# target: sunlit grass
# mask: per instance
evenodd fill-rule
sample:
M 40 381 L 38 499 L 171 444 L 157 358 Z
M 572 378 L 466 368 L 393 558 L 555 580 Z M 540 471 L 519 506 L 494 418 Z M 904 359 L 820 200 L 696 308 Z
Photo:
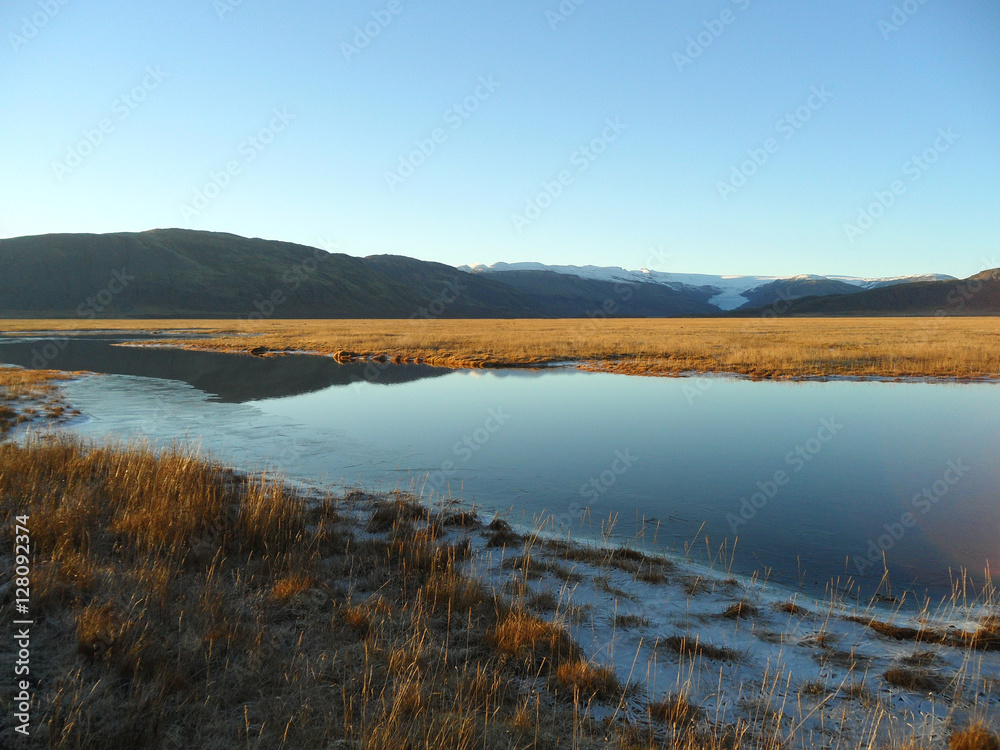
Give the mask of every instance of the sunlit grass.
M 448 367 L 491 367 L 539 364 L 570 360 L 587 362 L 591 368 L 634 374 L 657 375 L 685 372 L 730 372 L 756 377 L 783 377 L 832 375 L 881 376 L 1000 377 L 1000 319 L 993 317 L 910 317 L 906 318 L 810 318 L 494 320 L 270 320 L 258 321 L 116 320 L 112 321 L 20 320 L 0 321 L 0 329 L 11 331 L 122 329 L 195 332 L 217 334 L 206 339 L 174 339 L 190 347 L 228 351 L 311 351 L 343 357 L 380 357 L 387 361 L 419 361 Z
M 56 421 L 64 419 L 72 414 L 63 400 L 55 384 L 67 378 L 68 374 L 55 371 L 28 370 L 17 368 L 0 366 L 0 436 L 4 435 L 17 425 L 35 420 Z

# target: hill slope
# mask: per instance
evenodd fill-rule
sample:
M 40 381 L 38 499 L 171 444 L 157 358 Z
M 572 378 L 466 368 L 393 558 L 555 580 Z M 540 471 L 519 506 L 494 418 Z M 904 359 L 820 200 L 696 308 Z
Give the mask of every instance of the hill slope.
M 99 235 L 50 235 L 0 240 L 0 314 L 99 317 L 135 316 L 390 317 L 407 316 L 421 304 L 420 296 L 356 258 L 289 243 L 244 238 L 228 234 L 179 230 L 156 230 L 148 232 Z
M 136 233 L 47 235 L 0 240 L 0 317 L 85 317 L 374 318 L 579 317 L 598 314 L 660 317 L 681 314 L 704 314 L 713 312 L 698 296 L 662 287 L 649 289 L 555 274 L 506 279 L 470 273 L 442 264 L 389 255 L 357 258 L 290 243 L 245 238 L 230 234 L 172 229 Z M 617 305 L 612 312 L 604 308 L 609 300 Z
M 795 300 L 782 307 L 779 313 L 789 315 L 988 315 L 1000 313 L 1000 269 L 985 271 L 963 280 L 920 282 L 881 287 L 845 295 L 816 296 Z M 759 314 L 759 309 L 746 314 Z

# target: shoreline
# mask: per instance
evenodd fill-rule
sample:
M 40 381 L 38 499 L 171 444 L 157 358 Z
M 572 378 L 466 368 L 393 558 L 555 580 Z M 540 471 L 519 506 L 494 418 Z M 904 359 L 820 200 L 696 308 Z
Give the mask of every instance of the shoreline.
M 366 363 L 406 365 L 419 364 L 454 370 L 538 370 L 571 368 L 586 372 L 641 377 L 688 378 L 726 378 L 756 382 L 865 382 L 955 384 L 1000 383 L 1000 374 L 967 377 L 963 376 L 922 375 L 908 376 L 876 375 L 824 374 L 753 375 L 737 371 L 695 370 L 642 371 L 630 369 L 627 363 L 619 368 L 618 363 L 593 360 L 576 360 L 560 358 L 542 362 L 464 363 L 449 360 L 443 363 L 423 359 L 416 356 L 379 354 L 353 354 L 349 357 L 338 356 L 339 352 L 326 352 L 318 350 L 269 349 L 255 352 L 255 347 L 235 348 L 220 348 L 213 346 L 200 346 L 197 342 L 153 343 L 135 341 L 113 344 L 120 347 L 173 349 L 181 351 L 197 351 L 261 357 L 308 356 L 331 358 L 341 363 Z
M 386 507 L 421 509 L 399 511 L 417 530 L 441 526 L 434 539 L 449 548 L 468 547 L 459 570 L 516 610 L 565 630 L 579 647 L 587 669 L 613 669 L 622 690 L 586 700 L 585 715 L 596 722 L 612 719 L 638 725 L 648 721 L 652 703 L 683 699 L 701 727 L 747 727 L 747 737 L 787 731 L 811 746 L 841 746 L 914 733 L 932 748 L 945 740 L 952 726 L 973 721 L 979 716 L 1000 718 L 1000 602 L 991 599 L 969 609 L 960 601 L 911 615 L 881 604 L 853 607 L 835 595 L 827 601 L 751 576 L 739 576 L 669 554 L 650 555 L 627 546 L 565 541 L 536 529 L 516 529 L 500 519 L 472 515 L 460 502 L 425 504 L 407 492 L 375 493 L 349 489 L 333 502 L 343 520 L 352 517 L 358 542 L 379 543 L 384 530 L 372 534 L 374 519 Z M 308 506 L 320 503 L 325 490 L 287 482 L 287 491 Z M 258 474 L 219 467 L 250 485 L 258 482 Z M 825 745 L 828 722 L 838 722 L 836 745 Z M 548 699 L 558 708 L 561 699 L 557 689 Z
M 98 320 L 1 320 L 7 336 L 67 335 L 93 333 L 145 334 L 158 337 L 160 344 L 207 351 L 268 355 L 289 352 L 308 352 L 345 361 L 414 362 L 455 369 L 535 368 L 572 361 L 582 368 L 619 374 L 674 377 L 688 373 L 729 374 L 756 380 L 796 380 L 834 378 L 937 379 L 946 382 L 987 382 L 1000 379 L 1000 317 L 946 317 L 942 318 L 645 319 L 471 320 Z

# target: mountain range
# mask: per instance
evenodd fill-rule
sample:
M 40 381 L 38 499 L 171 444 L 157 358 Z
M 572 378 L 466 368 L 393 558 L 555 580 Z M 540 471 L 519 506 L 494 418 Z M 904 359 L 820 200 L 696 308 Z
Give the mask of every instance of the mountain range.
M 955 281 L 954 277 L 941 274 L 929 274 L 884 278 L 864 278 L 841 276 L 798 275 L 789 277 L 763 276 L 733 276 L 673 273 L 643 269 L 631 271 L 618 267 L 580 266 L 553 266 L 530 263 L 497 263 L 492 265 L 459 266 L 460 270 L 509 278 L 511 273 L 542 272 L 549 271 L 588 279 L 635 285 L 644 284 L 658 285 L 704 297 L 706 302 L 718 311 L 749 309 L 772 304 L 774 300 L 797 299 L 803 297 L 848 294 L 900 284 L 934 281 Z
M 991 314 L 1000 312 L 1000 270 L 987 271 L 965 280 L 937 274 L 892 278 L 858 278 L 842 276 L 720 276 L 589 266 L 548 266 L 536 263 L 499 264 L 455 267 L 396 255 L 379 255 L 359 258 L 292 243 L 240 237 L 232 234 L 176 229 L 161 229 L 138 233 L 40 235 L 0 240 L 0 317 L 51 317 L 388 318 L 645 317 L 734 315 Z

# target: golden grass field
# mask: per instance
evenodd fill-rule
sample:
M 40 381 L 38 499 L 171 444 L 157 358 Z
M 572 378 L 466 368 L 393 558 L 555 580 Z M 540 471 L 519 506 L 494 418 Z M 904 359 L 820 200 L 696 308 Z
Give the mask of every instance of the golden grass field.
M 1000 378 L 1000 317 L 911 317 L 903 318 L 810 318 L 494 320 L 279 320 L 250 321 L 190 320 L 0 320 L 0 331 L 79 331 L 109 329 L 179 331 L 173 342 L 195 348 L 244 352 L 254 349 L 384 357 L 398 361 L 419 361 L 447 367 L 487 367 L 526 366 L 573 360 L 591 369 L 641 375 L 670 375 L 685 372 L 727 372 L 758 378 L 783 378 L 803 376 L 858 376 L 971 378 Z M 202 339 L 184 338 L 184 331 L 213 335 Z

